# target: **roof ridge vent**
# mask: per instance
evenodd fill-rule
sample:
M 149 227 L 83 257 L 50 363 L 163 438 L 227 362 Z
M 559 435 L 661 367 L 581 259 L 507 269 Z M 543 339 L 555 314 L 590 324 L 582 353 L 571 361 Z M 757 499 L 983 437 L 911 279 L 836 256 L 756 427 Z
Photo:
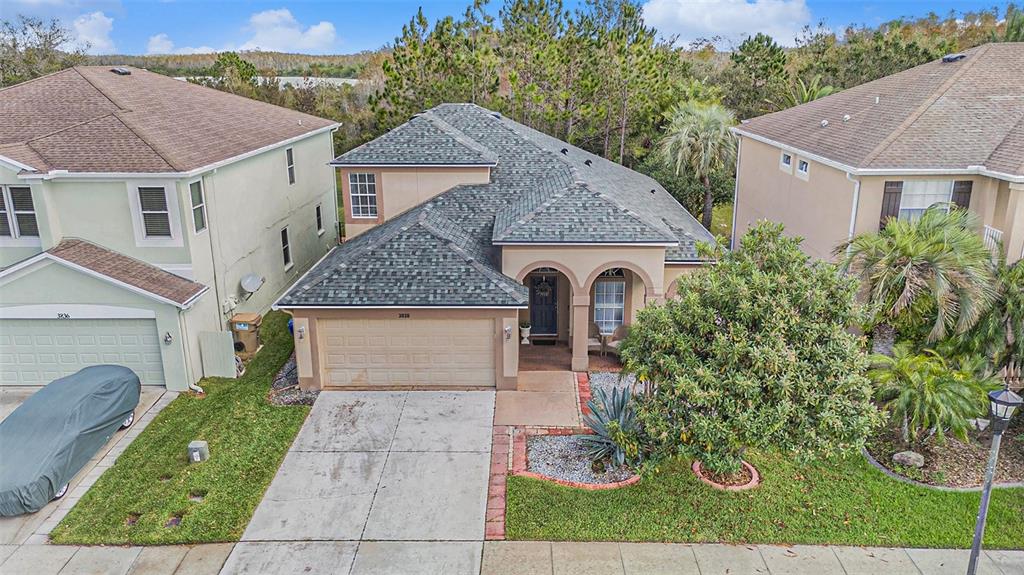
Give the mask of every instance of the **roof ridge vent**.
M 952 53 L 943 56 L 941 61 L 944 63 L 950 63 L 958 61 L 966 58 L 966 53 Z
M 110 69 L 110 72 L 115 73 L 113 74 L 124 76 L 131 75 L 131 70 L 125 67 L 115 67 Z
M 563 148 L 560 150 L 563 155 L 567 155 L 568 153 L 568 148 Z
M 586 159 L 584 162 L 585 165 L 589 167 L 590 165 L 591 167 L 593 163 L 591 159 Z

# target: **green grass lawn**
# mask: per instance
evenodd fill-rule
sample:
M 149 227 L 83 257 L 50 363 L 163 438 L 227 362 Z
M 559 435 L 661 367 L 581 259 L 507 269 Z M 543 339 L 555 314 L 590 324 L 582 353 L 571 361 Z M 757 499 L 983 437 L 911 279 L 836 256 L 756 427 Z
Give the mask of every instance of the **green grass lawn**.
M 732 218 L 733 206 L 730 202 L 729 204 L 721 204 L 714 207 L 712 213 L 712 222 L 711 231 L 716 237 L 723 236 L 728 240 L 731 236 L 732 232 Z
M 56 543 L 95 544 L 161 544 L 238 541 L 310 409 L 304 406 L 282 407 L 269 405 L 266 400 L 272 378 L 291 354 L 294 345 L 286 327 L 288 316 L 275 312 L 266 315 L 261 330 L 264 347 L 249 365 L 246 374 L 238 380 L 208 378 L 199 383 L 206 391 L 205 399 L 183 394 L 166 407 L 78 503 L 50 535 Z M 193 439 L 209 441 L 211 460 L 198 464 L 187 463 L 186 445 Z M 183 517 L 177 527 L 164 527 L 170 517 L 177 514 Z M 201 494 L 201 502 L 189 497 Z
M 727 493 L 712 489 L 699 482 L 684 462 L 671 463 L 633 486 L 617 490 L 588 492 L 524 477 L 509 477 L 506 524 L 508 539 L 523 540 L 713 542 L 865 545 L 869 546 L 970 547 L 980 494 L 935 491 L 897 482 L 880 473 L 860 457 L 801 466 L 780 455 L 750 454 L 748 458 L 764 475 L 762 486 L 750 491 Z M 1024 548 L 1024 489 L 1001 489 L 994 492 L 985 535 L 986 548 Z

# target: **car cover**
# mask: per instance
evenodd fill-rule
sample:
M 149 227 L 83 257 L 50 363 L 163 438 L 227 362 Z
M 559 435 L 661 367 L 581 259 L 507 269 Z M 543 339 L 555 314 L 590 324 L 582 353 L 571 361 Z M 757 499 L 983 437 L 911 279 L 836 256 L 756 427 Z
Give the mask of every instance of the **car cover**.
M 141 389 L 139 377 L 129 368 L 112 365 L 99 365 L 85 368 L 74 374 L 55 380 L 32 395 L 0 424 L 0 515 L 9 516 L 36 511 L 52 500 L 58 490 L 70 481 L 122 425 L 138 404 Z

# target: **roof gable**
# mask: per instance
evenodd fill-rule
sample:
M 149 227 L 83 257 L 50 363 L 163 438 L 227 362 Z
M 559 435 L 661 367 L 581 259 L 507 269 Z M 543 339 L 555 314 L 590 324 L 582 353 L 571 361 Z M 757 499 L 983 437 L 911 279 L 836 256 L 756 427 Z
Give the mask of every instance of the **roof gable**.
M 497 154 L 470 139 L 435 115 L 428 112 L 413 117 L 410 121 L 403 124 L 381 136 L 347 152 L 334 160 L 333 165 L 395 165 L 492 166 L 497 163 Z

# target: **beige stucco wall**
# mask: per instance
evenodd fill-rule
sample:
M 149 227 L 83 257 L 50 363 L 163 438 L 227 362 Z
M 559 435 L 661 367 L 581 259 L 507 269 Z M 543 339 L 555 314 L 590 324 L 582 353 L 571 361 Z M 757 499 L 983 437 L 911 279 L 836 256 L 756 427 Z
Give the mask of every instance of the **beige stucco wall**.
M 757 221 L 766 220 L 784 223 L 786 235 L 804 237 L 803 248 L 809 254 L 820 259 L 832 259 L 832 248 L 848 238 L 855 183 L 847 179 L 845 172 L 793 154 L 791 172 L 780 169 L 781 149 L 747 138 L 741 138 L 736 213 L 736 237 L 740 237 Z M 801 159 L 809 161 L 809 172 L 806 180 L 796 175 L 796 167 Z
M 317 326 L 318 321 L 324 319 L 387 319 L 398 318 L 410 321 L 418 319 L 494 319 L 494 358 L 496 387 L 500 390 L 516 388 L 518 371 L 518 309 L 420 309 L 404 308 L 382 309 L 310 309 L 296 308 L 288 310 L 295 317 L 295 325 L 305 327 L 305 333 L 296 328 L 294 334 L 300 388 L 305 389 L 320 389 L 323 378 L 321 363 L 322 354 Z M 506 337 L 506 328 L 510 328 Z
M 419 168 L 340 168 L 341 194 L 344 212 L 346 237 L 353 237 L 458 185 L 489 183 L 490 169 L 486 167 L 451 167 Z M 378 219 L 370 219 L 352 218 L 349 197 L 348 177 L 350 173 L 374 173 L 377 177 L 377 189 Z

